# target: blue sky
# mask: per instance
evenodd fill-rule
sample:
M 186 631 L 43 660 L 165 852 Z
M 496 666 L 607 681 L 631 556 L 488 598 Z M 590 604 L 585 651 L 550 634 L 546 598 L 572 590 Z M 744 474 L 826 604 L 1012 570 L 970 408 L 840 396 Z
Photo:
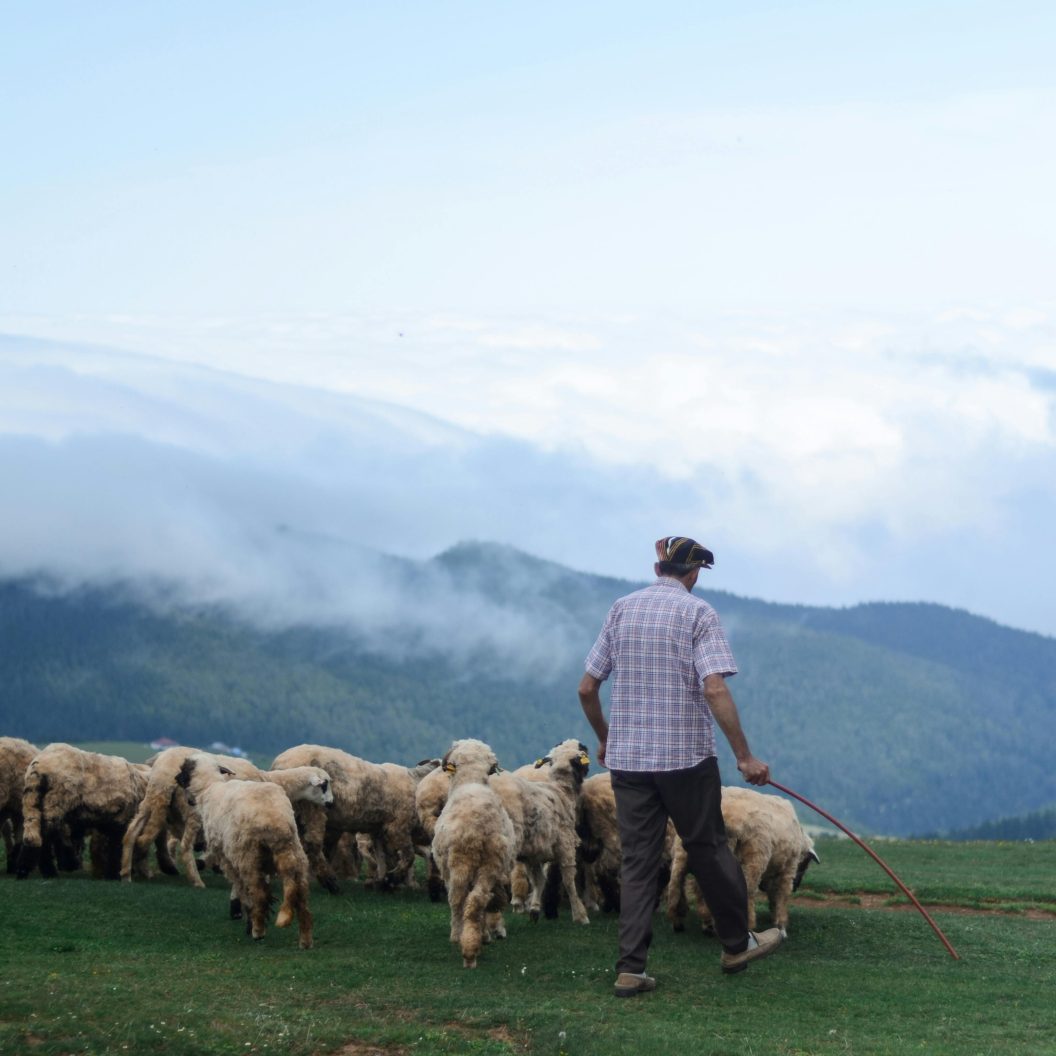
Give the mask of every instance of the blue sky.
M 5 4 L 0 56 L 0 334 L 0 478 L 25 512 L 22 529 L 0 528 L 0 570 L 63 565 L 72 576 L 116 568 L 157 528 L 125 517 L 137 496 L 115 450 L 166 463 L 175 448 L 232 481 L 269 477 L 269 515 L 348 538 L 410 554 L 483 534 L 580 568 L 626 576 L 647 574 L 653 538 L 671 532 L 696 534 L 718 553 L 716 587 L 776 599 L 838 605 L 875 598 L 940 601 L 1053 635 L 1056 619 L 1037 584 L 1053 582 L 1056 308 L 1053 295 L 1056 77 L 1051 60 L 1056 10 L 1046 4 L 531 4 L 186 4 Z M 188 524 L 185 489 L 152 494 L 168 525 L 231 525 L 250 515 L 216 488 L 200 490 Z M 172 540 L 170 565 L 143 570 L 192 577 L 204 591 L 243 534 L 208 531 L 187 554 Z M 107 556 L 38 527 L 63 514 L 85 517 L 118 544 Z M 70 489 L 86 443 L 109 442 L 97 489 Z M 260 384 L 285 408 L 282 429 L 260 418 Z M 18 469 L 27 444 L 39 445 L 39 489 Z M 403 492 L 369 477 L 378 463 L 417 485 Z M 369 435 L 383 407 L 400 427 Z M 336 472 L 338 450 L 358 471 Z

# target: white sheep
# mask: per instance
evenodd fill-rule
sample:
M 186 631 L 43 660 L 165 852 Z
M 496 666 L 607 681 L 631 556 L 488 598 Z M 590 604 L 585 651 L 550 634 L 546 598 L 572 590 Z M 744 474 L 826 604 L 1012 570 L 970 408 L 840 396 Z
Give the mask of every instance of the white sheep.
M 759 890 L 767 895 L 772 926 L 779 928 L 786 938 L 789 919 L 789 901 L 811 861 L 820 862 L 813 841 L 802 828 L 790 803 L 781 797 L 734 786 L 722 788 L 722 812 L 729 845 L 741 864 L 747 886 L 749 929 L 754 931 L 756 920 L 755 901 Z M 667 895 L 667 915 L 676 931 L 683 930 L 686 911 L 686 886 L 694 888 L 702 929 L 711 930 L 711 915 L 695 881 L 687 872 L 688 864 L 685 850 L 679 839 L 675 846 Z
M 257 941 L 265 936 L 271 898 L 270 879 L 275 874 L 283 883 L 283 901 L 276 918 L 276 927 L 286 927 L 296 914 L 299 927 L 299 945 L 305 949 L 312 947 L 312 918 L 308 905 L 309 865 L 299 838 L 290 796 L 276 782 L 238 780 L 215 756 L 197 752 L 183 763 L 176 781 L 187 793 L 189 802 L 200 815 L 207 844 L 232 887 L 232 905 L 246 908 L 247 930 Z M 298 799 L 324 807 L 333 800 L 328 780 L 320 780 L 316 773 L 298 776 Z
M 149 767 L 144 764 L 133 764 L 119 757 L 84 751 L 64 743 L 55 743 L 47 746 L 31 760 L 25 771 L 23 790 L 23 844 L 15 875 L 22 880 L 39 865 L 50 874 L 52 868 L 47 851 L 53 845 L 70 846 L 64 830 L 68 827 L 75 847 L 89 830 L 93 832 L 91 847 L 93 873 L 114 879 L 119 878 L 122 838 L 145 792 Z
M 481 945 L 493 938 L 504 938 L 506 934 L 502 913 L 507 901 L 506 884 L 514 863 L 516 839 L 512 822 L 495 790 L 488 783 L 488 777 L 497 770 L 497 760 L 490 747 L 476 739 L 455 741 L 442 763 L 451 777 L 447 800 L 435 826 L 432 848 L 442 879 L 447 888 L 451 917 L 450 940 L 460 945 L 464 968 L 475 968 Z
M 515 773 L 497 773 L 489 782 L 499 795 L 514 825 L 518 841 L 516 857 L 525 866 L 530 884 L 527 907 L 531 919 L 539 920 L 545 877 L 544 867 L 549 863 L 561 870 L 560 877 L 571 907 L 573 922 L 589 924 L 589 917 L 576 888 L 576 852 L 578 840 L 576 825 L 579 793 L 590 763 L 586 749 L 578 740 L 570 739 L 562 742 L 535 764 L 535 779 L 530 780 Z
M 25 740 L 6 736 L 0 738 L 0 826 L 3 830 L 6 855 L 6 872 L 15 873 L 16 863 L 22 847 L 23 819 L 22 803 L 25 773 L 27 766 L 40 749 Z
M 150 767 L 146 789 L 138 808 L 123 837 L 120 876 L 122 880 L 131 882 L 134 860 L 144 855 L 152 842 L 159 850 L 159 863 L 164 871 L 169 871 L 162 859 L 161 850 L 169 834 L 179 842 L 180 856 L 189 884 L 201 888 L 205 886 L 200 876 L 195 856 L 195 847 L 200 831 L 200 823 L 196 813 L 188 807 L 184 792 L 177 783 L 176 778 L 184 762 L 199 750 L 180 746 L 165 749 L 148 761 Z M 248 760 L 227 756 L 217 756 L 228 770 L 242 780 L 260 780 L 262 772 Z

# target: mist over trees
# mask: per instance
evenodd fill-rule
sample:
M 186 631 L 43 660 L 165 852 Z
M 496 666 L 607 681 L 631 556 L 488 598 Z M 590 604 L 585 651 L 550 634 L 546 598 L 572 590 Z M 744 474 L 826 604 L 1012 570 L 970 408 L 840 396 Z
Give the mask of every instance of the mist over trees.
M 504 766 L 519 766 L 570 735 L 594 744 L 575 695 L 583 660 L 613 599 L 640 584 L 579 573 L 502 546 L 466 543 L 424 563 L 397 561 L 375 554 L 372 576 L 347 584 L 374 618 L 361 627 L 352 621 L 275 626 L 234 607 L 186 605 L 158 584 L 110 584 L 70 591 L 40 579 L 8 580 L 0 588 L 0 730 L 35 741 L 170 738 L 195 745 L 220 740 L 267 754 L 303 742 L 328 743 L 369 759 L 409 763 L 441 753 L 454 737 L 479 736 L 494 745 Z M 1050 748 L 1056 737 L 1056 641 L 936 605 L 886 603 L 833 609 L 772 604 L 698 588 L 722 615 L 741 671 L 731 682 L 753 750 L 770 763 L 774 777 L 862 831 L 907 835 L 958 830 L 1053 807 L 1056 795 Z M 724 748 L 719 755 L 727 783 L 739 782 L 732 760 Z

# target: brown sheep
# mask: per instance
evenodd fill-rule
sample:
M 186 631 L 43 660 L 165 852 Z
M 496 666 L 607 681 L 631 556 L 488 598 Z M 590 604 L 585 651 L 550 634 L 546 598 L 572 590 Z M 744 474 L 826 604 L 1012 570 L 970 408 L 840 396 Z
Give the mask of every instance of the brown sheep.
M 341 890 L 328 858 L 343 832 L 364 833 L 373 837 L 377 869 L 383 887 L 394 886 L 404 880 L 414 861 L 416 820 L 415 807 L 416 779 L 407 767 L 391 763 L 375 764 L 332 747 L 304 744 L 281 753 L 272 764 L 273 771 L 303 765 L 322 767 L 331 777 L 334 800 L 329 811 L 310 803 L 297 804 L 297 817 L 303 843 L 317 879 L 332 894 Z
M 246 909 L 247 931 L 256 941 L 265 937 L 271 897 L 270 876 L 277 875 L 283 883 L 283 901 L 276 918 L 276 927 L 286 927 L 296 914 L 299 926 L 299 945 L 306 950 L 312 946 L 313 920 L 308 906 L 309 864 L 298 836 L 293 806 L 287 793 L 274 782 L 238 780 L 217 758 L 206 753 L 195 753 L 184 762 L 175 780 L 186 791 L 188 802 L 200 815 L 207 844 L 232 886 L 233 902 Z M 304 791 L 305 797 L 323 808 L 333 799 L 328 782 L 309 780 Z
M 132 764 L 123 758 L 84 751 L 64 743 L 55 743 L 47 746 L 32 759 L 26 769 L 23 788 L 24 843 L 15 872 L 19 880 L 26 877 L 39 865 L 46 865 L 47 854 L 42 861 L 42 851 L 50 841 L 63 840 L 64 826 L 68 826 L 75 843 L 90 829 L 95 833 L 92 843 L 93 873 L 114 879 L 119 878 L 122 838 L 138 807 L 146 788 L 149 767 L 144 764 Z
M 450 941 L 460 945 L 464 968 L 475 968 L 482 944 L 494 938 L 504 938 L 506 934 L 502 913 L 507 901 L 506 884 L 514 863 L 516 840 L 513 824 L 498 795 L 488 783 L 488 777 L 497 770 L 497 758 L 485 743 L 472 739 L 455 741 L 442 763 L 452 778 L 447 801 L 436 823 L 432 847 L 439 869 L 447 889 L 451 916 Z
M 741 864 L 748 891 L 749 930 L 754 930 L 756 925 L 756 894 L 761 890 L 767 894 L 772 926 L 779 928 L 786 938 L 789 919 L 789 901 L 811 861 L 820 862 L 812 840 L 802 828 L 790 803 L 781 797 L 734 786 L 722 788 L 722 811 L 729 845 Z M 679 839 L 675 846 L 667 898 L 667 915 L 676 931 L 683 930 L 686 911 L 686 886 L 694 888 L 702 928 L 710 933 L 711 915 L 695 881 L 687 872 L 686 853 Z
M 25 739 L 0 736 L 0 825 L 3 829 L 6 857 L 6 872 L 15 873 L 16 862 L 22 848 L 23 819 L 22 800 L 26 767 L 40 750 Z

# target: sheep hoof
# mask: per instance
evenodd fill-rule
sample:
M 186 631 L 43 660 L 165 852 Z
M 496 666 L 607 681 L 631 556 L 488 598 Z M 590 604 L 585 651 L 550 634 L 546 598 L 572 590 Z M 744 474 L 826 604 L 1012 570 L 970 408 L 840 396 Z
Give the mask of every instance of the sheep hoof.
M 463 967 L 469 969 L 474 969 L 477 967 L 477 963 L 476 958 L 463 957 Z
M 281 928 L 285 928 L 292 922 L 293 916 L 293 912 L 288 907 L 282 906 L 278 913 L 275 922 L 276 927 Z
M 534 923 L 538 922 L 540 918 L 540 911 L 537 909 L 530 909 L 529 914 L 530 920 Z
M 242 908 L 240 900 L 236 899 L 232 899 L 229 904 L 230 916 L 231 920 L 237 920 L 242 919 Z

